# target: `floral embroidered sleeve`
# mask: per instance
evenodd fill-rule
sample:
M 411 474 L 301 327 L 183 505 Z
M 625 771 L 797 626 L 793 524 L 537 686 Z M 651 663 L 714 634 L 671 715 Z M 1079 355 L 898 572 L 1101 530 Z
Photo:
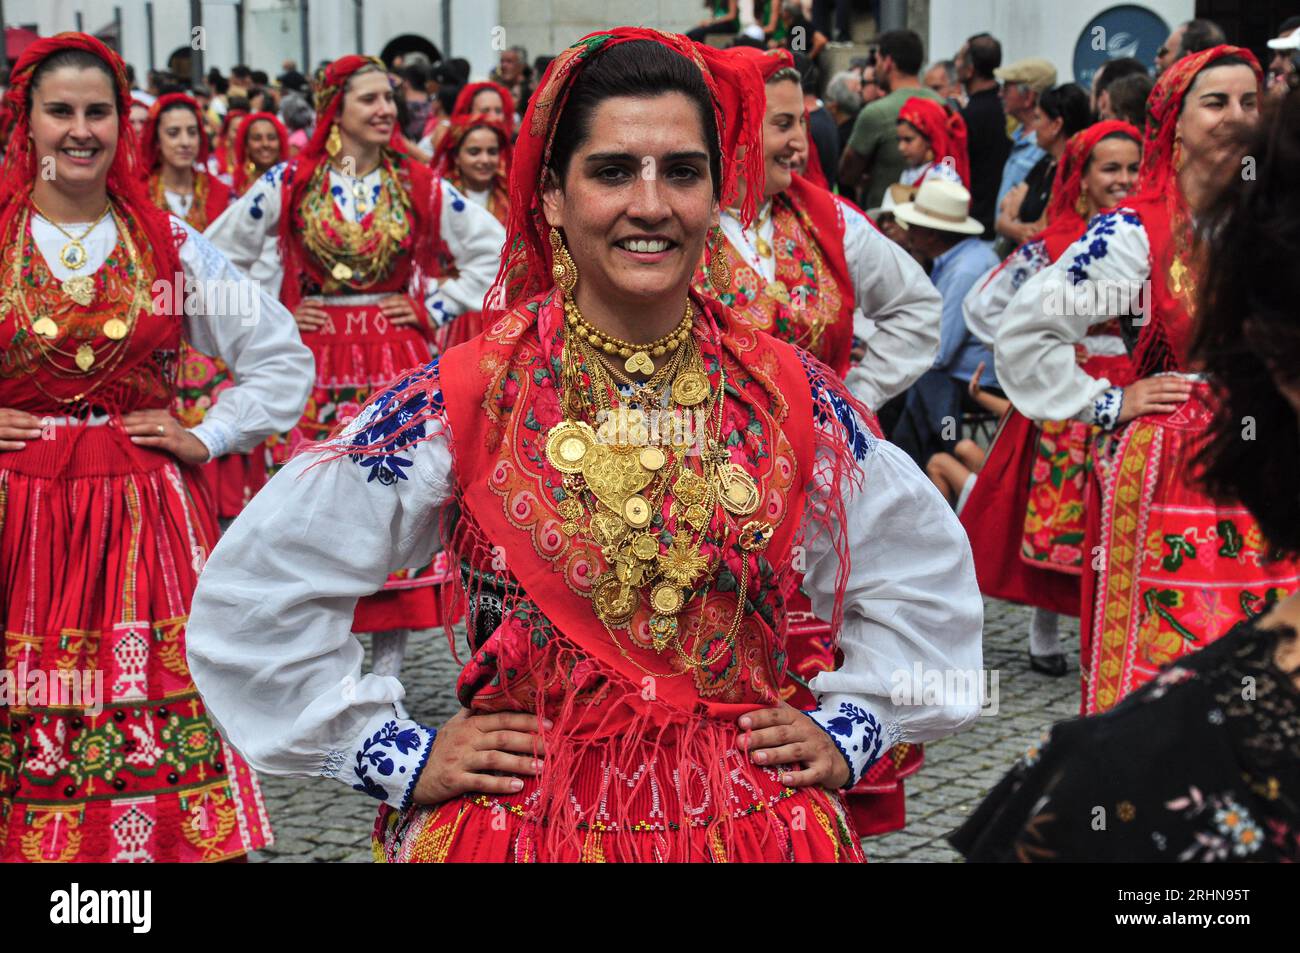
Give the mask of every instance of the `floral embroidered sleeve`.
M 829 734 L 851 765 L 853 784 L 893 743 L 930 741 L 967 727 L 979 713 L 980 694 L 965 689 L 982 681 L 982 606 L 968 541 L 952 510 L 912 461 L 889 443 L 877 438 L 820 371 L 810 364 L 810 383 L 814 399 L 814 423 L 826 448 L 837 442 L 849 450 L 857 479 L 841 479 L 844 539 L 849 562 L 839 643 L 845 660 L 839 670 L 820 674 L 810 682 L 819 706 L 808 714 Z M 829 449 L 820 450 L 807 520 L 804 587 L 819 618 L 831 618 L 839 564 L 834 529 L 822 529 L 826 513 L 834 513 Z M 959 685 L 959 691 L 928 693 L 916 689 L 933 672 L 945 686 Z
M 496 276 L 505 239 L 505 230 L 494 216 L 484 208 L 469 200 L 445 180 L 440 183 L 443 190 L 441 214 L 442 237 L 454 262 L 456 276 L 429 286 L 425 299 L 426 310 L 434 325 L 441 325 L 464 312 L 481 310 L 486 295 Z
M 193 678 L 224 734 L 258 771 L 280 776 L 329 776 L 398 807 L 407 803 L 435 734 L 432 728 L 397 717 L 394 706 L 405 694 L 398 678 L 360 673 L 364 650 L 351 628 L 357 598 L 378 590 L 391 570 L 426 562 L 438 542 L 438 509 L 451 495 L 451 459 L 435 361 L 392 385 L 325 454 L 300 453 L 266 485 L 221 539 L 200 575 L 186 636 Z M 429 384 L 397 406 L 395 392 L 412 381 Z M 381 457 L 361 449 L 387 437 L 396 452 Z
M 281 187 L 287 163 L 280 163 L 270 169 L 253 184 L 243 196 L 233 200 L 223 213 L 205 229 L 204 235 L 241 273 L 261 283 L 263 293 L 278 300 L 282 274 L 278 245 L 278 231 L 281 203 Z
M 1036 422 L 1075 419 L 1104 425 L 1111 410 L 1118 414 L 1117 398 L 1104 396 L 1113 388 L 1109 379 L 1090 377 L 1077 363 L 1074 346 L 1084 340 L 1091 326 L 1107 322 L 1119 312 L 1135 315 L 1150 297 L 1145 285 L 1150 277 L 1148 236 L 1137 214 L 1122 208 L 1093 217 L 1084 236 L 1067 249 L 1056 262 L 1029 278 L 1006 306 L 996 332 L 995 357 L 1000 382 L 1017 410 Z
M 1049 264 L 1044 243 L 1040 240 L 1027 243 L 1019 247 L 1003 262 L 975 282 L 961 304 L 966 326 L 975 337 L 990 348 L 994 345 L 998 323 L 1006 307 L 1025 282 Z

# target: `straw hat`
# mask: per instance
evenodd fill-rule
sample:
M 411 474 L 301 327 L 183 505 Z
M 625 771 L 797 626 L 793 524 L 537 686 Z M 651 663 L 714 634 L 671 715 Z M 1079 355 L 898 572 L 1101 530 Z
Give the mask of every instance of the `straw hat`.
M 967 189 L 956 183 L 938 178 L 927 178 L 920 187 L 913 201 L 901 204 L 894 209 L 895 218 L 910 225 L 969 235 L 978 235 L 984 233 L 984 225 L 969 216 L 970 194 Z

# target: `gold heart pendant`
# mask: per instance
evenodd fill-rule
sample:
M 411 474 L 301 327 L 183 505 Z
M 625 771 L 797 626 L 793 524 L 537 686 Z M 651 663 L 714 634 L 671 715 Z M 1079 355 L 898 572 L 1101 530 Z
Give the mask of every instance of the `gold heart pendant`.
M 615 513 L 622 514 L 625 501 L 648 485 L 653 480 L 653 472 L 643 469 L 636 454 L 616 454 L 606 445 L 597 443 L 590 446 L 582 458 L 582 473 L 588 487 L 600 502 Z
M 654 362 L 646 352 L 642 351 L 637 351 L 626 360 L 624 366 L 625 371 L 629 374 L 641 373 L 650 374 L 654 372 Z

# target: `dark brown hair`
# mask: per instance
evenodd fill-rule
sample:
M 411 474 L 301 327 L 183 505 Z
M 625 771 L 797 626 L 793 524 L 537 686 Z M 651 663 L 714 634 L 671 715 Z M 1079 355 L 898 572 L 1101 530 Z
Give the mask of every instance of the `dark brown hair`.
M 1215 497 L 1240 500 L 1257 520 L 1270 544 L 1288 553 L 1300 553 L 1300 491 L 1296 486 L 1300 457 L 1300 420 L 1277 386 L 1278 381 L 1300 387 L 1300 271 L 1300 180 L 1300 92 L 1293 91 L 1248 134 L 1243 169 L 1223 190 L 1205 220 L 1206 262 L 1200 291 L 1193 356 L 1209 374 L 1221 401 L 1197 461 L 1202 482 Z

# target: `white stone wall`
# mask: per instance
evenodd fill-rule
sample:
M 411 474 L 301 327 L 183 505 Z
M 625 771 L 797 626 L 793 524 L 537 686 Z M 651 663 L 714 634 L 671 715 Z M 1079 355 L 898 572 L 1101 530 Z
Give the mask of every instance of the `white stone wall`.
M 588 33 L 604 28 L 626 25 L 651 27 L 679 33 L 697 24 L 709 14 L 701 0 L 499 0 L 501 21 L 508 45 L 526 46 L 530 62 L 539 55 L 555 55 Z

